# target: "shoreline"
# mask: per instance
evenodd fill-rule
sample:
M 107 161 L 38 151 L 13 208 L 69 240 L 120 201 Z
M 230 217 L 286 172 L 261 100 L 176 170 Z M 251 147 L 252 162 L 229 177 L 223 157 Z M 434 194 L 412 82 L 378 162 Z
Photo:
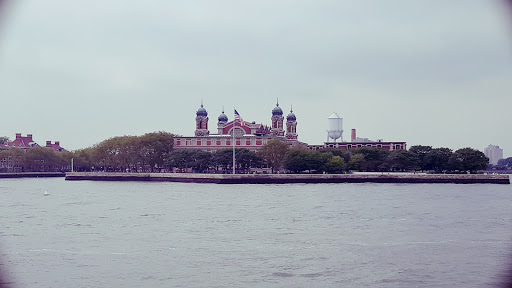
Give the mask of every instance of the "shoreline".
M 65 177 L 67 173 L 63 172 L 14 172 L 10 173 L 0 173 L 0 178 L 26 178 L 55 177 Z
M 64 180 L 73 181 L 89 180 L 92 181 L 145 181 L 199 183 L 232 184 L 277 184 L 300 183 L 444 183 L 467 184 L 510 184 L 509 175 L 469 174 L 234 174 L 211 174 L 189 173 L 136 173 L 96 172 L 67 172 Z

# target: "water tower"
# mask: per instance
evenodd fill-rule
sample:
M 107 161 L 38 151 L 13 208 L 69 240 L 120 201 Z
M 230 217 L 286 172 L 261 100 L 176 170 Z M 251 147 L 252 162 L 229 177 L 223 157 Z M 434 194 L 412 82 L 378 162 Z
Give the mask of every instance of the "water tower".
M 336 139 L 340 138 L 340 141 L 343 141 L 342 136 L 343 131 L 342 124 L 343 118 L 340 117 L 337 113 L 333 113 L 332 115 L 328 117 L 329 126 L 329 130 L 327 130 L 328 138 L 327 137 L 327 142 L 329 142 L 329 138 L 334 140 L 336 143 Z

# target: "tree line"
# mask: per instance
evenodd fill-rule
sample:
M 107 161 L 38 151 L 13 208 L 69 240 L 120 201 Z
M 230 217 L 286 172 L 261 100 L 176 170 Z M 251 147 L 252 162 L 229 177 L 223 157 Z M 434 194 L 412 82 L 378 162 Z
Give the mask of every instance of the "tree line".
M 155 132 L 137 136 L 118 136 L 103 141 L 91 147 L 70 152 L 58 152 L 42 147 L 28 149 L 24 151 L 16 148 L 0 151 L 0 171 L 6 171 L 13 168 L 19 171 L 70 171 L 72 158 L 74 165 L 74 171 L 156 172 L 169 172 L 230 173 L 233 169 L 233 149 L 227 149 L 210 152 L 195 150 L 173 150 L 174 134 L 166 132 Z M 386 172 L 397 171 L 433 171 L 438 173 L 460 171 L 476 171 L 486 169 L 488 165 L 488 158 L 480 151 L 470 148 L 464 148 L 453 151 L 448 148 L 433 148 L 429 146 L 414 145 L 408 150 L 387 150 L 363 147 L 351 150 L 327 149 L 315 151 L 302 147 L 293 147 L 278 140 L 271 140 L 257 152 L 239 148 L 235 149 L 235 168 L 238 173 L 265 172 L 272 173 L 344 173 L 349 170 Z

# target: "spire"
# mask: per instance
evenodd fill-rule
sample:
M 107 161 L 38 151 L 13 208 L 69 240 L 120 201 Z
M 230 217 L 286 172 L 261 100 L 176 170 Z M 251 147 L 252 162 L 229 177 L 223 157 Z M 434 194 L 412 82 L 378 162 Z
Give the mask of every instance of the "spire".
M 279 106 L 278 100 L 278 96 L 277 98 L 277 101 L 276 106 Z
M 201 98 L 201 107 L 203 107 L 203 98 Z
M 291 108 L 290 112 L 293 113 L 293 108 L 291 104 Z

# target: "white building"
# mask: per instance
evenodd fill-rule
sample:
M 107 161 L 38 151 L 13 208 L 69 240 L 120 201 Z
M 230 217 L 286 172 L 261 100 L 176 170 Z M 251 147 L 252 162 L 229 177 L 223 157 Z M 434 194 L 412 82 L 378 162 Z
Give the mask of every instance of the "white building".
M 489 164 L 496 165 L 500 159 L 503 159 L 503 149 L 499 148 L 499 146 L 495 145 L 489 145 L 488 147 L 484 149 L 484 153 L 489 159 Z

